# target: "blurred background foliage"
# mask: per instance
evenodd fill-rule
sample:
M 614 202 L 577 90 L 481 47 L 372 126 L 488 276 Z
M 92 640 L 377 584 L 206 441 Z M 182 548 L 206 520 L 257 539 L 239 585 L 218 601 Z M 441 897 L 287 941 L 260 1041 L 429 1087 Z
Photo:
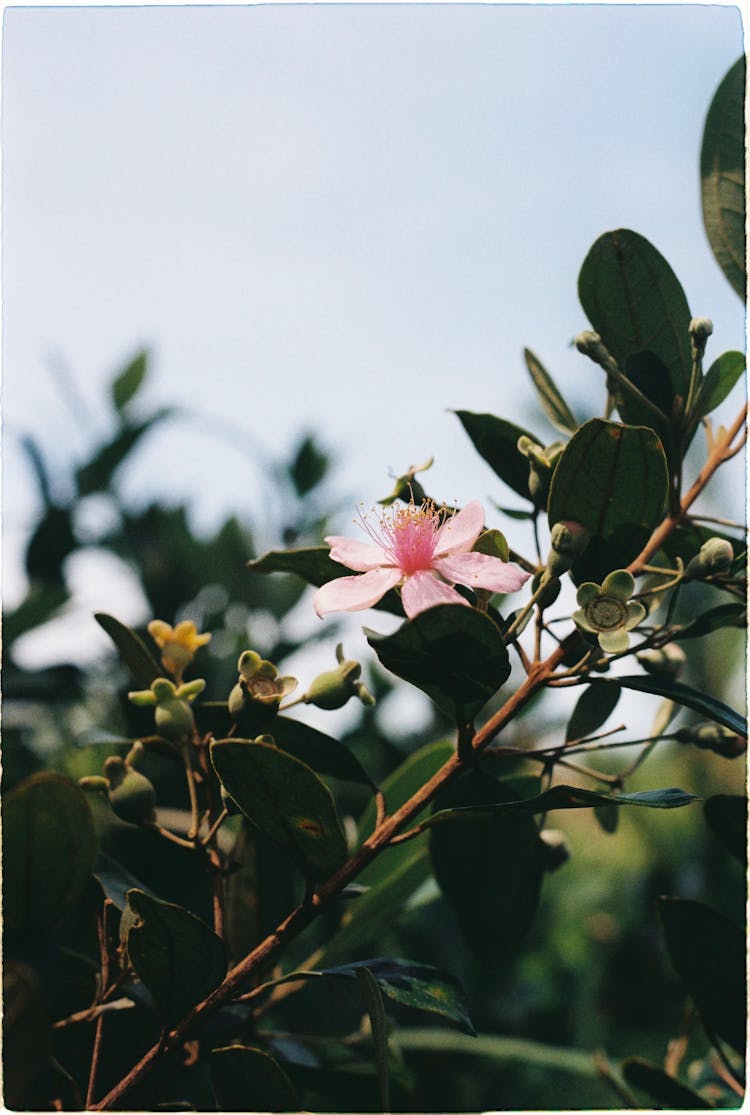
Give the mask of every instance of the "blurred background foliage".
M 699 805 L 682 810 L 622 810 L 614 836 L 590 810 L 557 813 L 553 822 L 570 841 L 572 857 L 546 879 L 538 915 L 522 948 L 497 970 L 488 971 L 465 950 L 454 915 L 428 878 L 420 890 L 349 949 L 346 960 L 378 955 L 416 957 L 456 976 L 464 984 L 475 1029 L 496 1043 L 471 1049 L 472 1039 L 436 1028 L 413 1032 L 392 1083 L 394 1109 L 460 1111 L 506 1108 L 629 1107 L 634 1097 L 609 1077 L 607 1062 L 635 1055 L 662 1064 L 671 1042 L 685 1034 L 679 1053 L 705 1081 L 708 1042 L 686 1007 L 685 992 L 672 969 L 659 930 L 654 900 L 665 894 L 700 900 L 741 924 L 744 916 L 744 873 L 705 823 Z M 173 623 L 187 617 L 214 637 L 192 670 L 207 678 L 209 695 L 220 701 L 236 681 L 236 658 L 247 646 L 284 668 L 301 643 L 294 611 L 307 587 L 292 576 L 254 577 L 245 564 L 265 549 L 320 543 L 334 510 L 327 486 L 332 461 L 313 436 L 305 436 L 267 472 L 267 499 L 275 510 L 273 531 L 230 516 L 212 535 L 195 532 L 189 506 L 123 500 L 119 478 L 146 435 L 157 438 L 162 424 L 181 420 L 178 409 L 141 413 L 139 391 L 148 373 L 148 356 L 141 351 L 114 378 L 108 401 L 115 431 L 63 476 L 48 474 L 46 445 L 23 442 L 38 482 L 39 510 L 25 549 L 27 596 L 5 616 L 3 792 L 43 768 L 76 778 L 97 772 L 112 747 L 96 728 L 129 738 L 148 731 L 148 715 L 125 700 L 130 683 L 113 652 L 90 664 L 61 660 L 40 669 L 28 668 L 17 648 L 70 606 L 69 559 L 84 546 L 124 561 L 136 577 L 151 616 Z M 336 1075 L 318 1078 L 318 1103 L 354 1110 L 377 1106 L 376 1078 L 342 1068 L 340 1044 L 326 1052 L 326 1038 L 339 1038 L 356 1029 L 362 1005 L 345 987 L 336 1003 L 314 983 L 273 1008 L 275 1035 L 307 1035 L 323 1062 L 338 1066 Z M 300 882 L 280 852 L 235 818 L 232 823 L 242 866 L 229 881 L 229 944 L 236 957 L 274 925 L 300 894 Z M 102 849 L 120 861 L 142 884 L 208 918 L 211 904 L 207 881 L 195 878 L 189 854 L 115 818 L 107 807 L 90 798 Z M 418 747 L 449 734 L 450 726 L 429 703 L 420 703 L 419 730 L 397 732 L 381 709 L 395 682 L 370 658 L 362 676 L 379 701 L 374 708 L 356 707 L 340 735 L 376 781 L 381 781 Z M 676 744 L 662 744 L 648 761 L 647 782 L 634 778 L 627 788 L 676 785 L 702 796 L 744 792 L 744 762 Z M 94 946 L 84 912 L 62 932 L 68 962 L 45 991 L 45 1010 L 57 1018 L 88 1005 Z M 743 657 L 743 631 L 723 630 L 693 642 L 689 681 L 699 690 L 722 696 Z M 182 770 L 171 759 L 150 748 L 143 763 L 167 822 L 188 809 Z M 113 1019 L 100 1081 L 103 1088 L 142 1047 L 144 1022 L 125 1013 Z M 535 703 L 512 725 L 509 742 L 519 744 L 564 738 L 564 716 L 552 697 Z M 92 1028 L 54 1031 L 52 1048 L 58 1060 L 85 1076 Z M 338 809 L 352 829 L 368 801 L 365 788 L 336 781 Z M 330 936 L 333 915 L 327 915 L 292 945 L 289 961 L 300 963 Z M 655 699 L 631 694 L 608 724 L 619 724 L 639 702 L 651 716 Z M 329 622 L 311 630 L 332 661 L 338 626 Z M 620 769 L 627 751 L 597 757 L 600 769 Z M 682 609 L 698 611 L 703 585 L 686 591 Z M 84 515 L 93 498 L 107 507 L 106 515 Z M 34 948 L 32 942 L 13 941 L 14 957 Z M 194 1097 L 200 1108 L 203 1084 L 195 1082 Z M 591 1055 L 604 1050 L 597 1069 Z

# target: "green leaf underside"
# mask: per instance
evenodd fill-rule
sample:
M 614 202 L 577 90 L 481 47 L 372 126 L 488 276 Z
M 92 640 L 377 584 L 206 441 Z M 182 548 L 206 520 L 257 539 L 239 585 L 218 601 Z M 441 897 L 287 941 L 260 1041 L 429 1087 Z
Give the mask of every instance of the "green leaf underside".
M 719 356 L 711 366 L 703 379 L 696 403 L 696 419 L 706 416 L 719 406 L 726 398 L 742 376 L 745 370 L 745 357 L 743 353 L 736 351 L 728 351 Z
M 141 387 L 146 375 L 148 354 L 146 351 L 141 351 L 136 356 L 113 381 L 111 387 L 113 404 L 118 412 L 122 411 L 135 396 Z
M 521 427 L 490 414 L 458 410 L 456 414 L 477 451 L 498 477 L 520 496 L 526 500 L 531 501 L 528 482 L 529 478 L 529 461 L 517 450 L 517 442 L 522 435 L 528 437 L 537 444 L 543 444 L 543 440 Z
M 290 573 L 298 576 L 314 587 L 319 587 L 332 580 L 342 577 L 355 575 L 352 570 L 330 559 L 328 545 L 281 551 L 271 551 L 259 558 L 248 562 L 246 567 L 253 573 Z M 390 590 L 373 608 L 400 616 L 404 615 L 400 597 L 395 590 Z
M 358 969 L 366 968 L 377 982 L 384 995 L 403 1006 L 434 1014 L 451 1021 L 464 1033 L 472 1035 L 476 1033 L 470 1019 L 464 992 L 456 979 L 432 966 L 405 959 L 392 957 L 375 957 L 313 971 L 292 972 L 273 983 L 282 983 L 329 978 L 353 979 Z
M 572 434 L 577 429 L 578 424 L 564 398 L 551 377 L 534 353 L 525 348 L 524 357 L 528 370 L 544 411 L 551 423 L 562 432 Z
M 747 736 L 747 720 L 729 706 L 715 698 L 697 691 L 683 683 L 666 678 L 649 675 L 617 676 L 616 684 L 623 687 L 668 698 L 726 727 L 742 736 Z
M 606 721 L 614 710 L 620 698 L 620 691 L 616 684 L 609 685 L 594 681 L 583 691 L 576 704 L 566 730 L 566 741 L 581 739 L 589 736 L 596 732 Z
M 223 943 L 202 920 L 179 906 L 153 898 L 138 889 L 127 892 L 128 905 L 134 917 L 127 934 L 127 949 L 130 960 L 137 974 L 153 996 L 159 1010 L 166 1023 L 174 1023 L 218 986 L 226 972 L 226 958 Z
M 94 618 L 114 643 L 122 661 L 129 670 L 135 684 L 142 688 L 148 688 L 154 679 L 163 675 L 164 671 L 139 636 L 129 627 L 107 613 L 95 613 Z
M 745 61 L 743 56 L 730 69 L 717 89 L 706 118 L 700 160 L 703 217 L 706 231 L 714 256 L 734 289 L 744 301 L 746 292 L 745 248 L 745 131 L 744 125 Z
M 699 800 L 697 796 L 674 787 L 629 793 L 611 794 L 565 785 L 557 785 L 536 796 L 521 800 L 490 800 L 485 803 L 441 810 L 435 813 L 423 823 L 430 828 L 447 823 L 476 820 L 511 814 L 536 814 L 559 809 L 589 808 L 604 804 L 637 806 L 663 809 L 678 808 Z
M 380 1099 L 380 1109 L 384 1112 L 390 1112 L 390 1093 L 387 1019 L 380 988 L 377 981 L 367 967 L 361 966 L 355 969 L 355 977 L 359 985 L 364 1007 L 369 1019 L 375 1059 Z
M 745 1048 L 746 1007 L 745 964 L 745 939 L 741 929 L 707 906 L 687 899 L 664 897 L 658 901 L 658 910 L 670 959 L 707 1026 L 743 1056 Z
M 745 864 L 747 853 L 747 800 L 744 796 L 720 794 L 708 798 L 704 803 L 704 816 L 709 826 L 730 852 L 740 863 Z
M 347 858 L 346 842 L 340 826 L 333 798 L 328 788 L 308 765 L 273 745 L 248 740 L 222 740 L 211 743 L 211 758 L 217 774 L 228 794 L 248 819 L 286 852 L 307 877 L 321 879 L 335 872 Z
M 485 966 L 495 967 L 508 961 L 529 930 L 538 904 L 544 868 L 541 842 L 532 816 L 500 816 L 490 813 L 471 824 L 451 826 L 438 824 L 431 832 L 430 851 L 435 877 L 446 899 L 456 915 L 463 935 L 470 948 Z M 435 803 L 437 814 L 459 809 L 481 808 L 511 792 L 494 778 L 478 770 L 472 770 L 447 785 L 437 796 Z
M 668 371 L 673 395 L 686 397 L 691 369 L 689 326 L 691 315 L 685 294 L 670 265 L 649 241 L 631 230 L 619 229 L 603 234 L 592 246 L 582 266 L 578 282 L 579 298 L 589 320 L 624 373 L 629 356 L 646 351 L 655 355 Z M 628 415 L 633 404 L 629 401 L 623 404 Z
M 329 776 L 371 787 L 372 781 L 354 754 L 343 743 L 304 723 L 279 715 L 269 726 L 268 731 L 273 737 L 278 747 L 294 757 L 304 762 L 320 775 Z
M 458 724 L 469 723 L 509 676 L 510 662 L 499 627 L 487 616 L 462 605 L 443 604 L 430 608 L 403 624 L 394 634 L 387 637 L 365 628 L 366 638 L 384 667 L 424 691 L 445 714 Z
M 56 773 L 44 772 L 33 775 L 15 787 L 3 801 L 3 918 L 8 929 L 33 930 L 53 926 L 79 900 L 89 879 L 96 855 L 96 839 L 92 815 L 84 794 L 78 786 Z
M 746 605 L 736 602 L 715 606 L 672 635 L 673 642 L 704 636 L 716 630 L 731 627 L 746 627 Z
M 628 1084 L 640 1089 L 660 1106 L 669 1109 L 684 1110 L 712 1108 L 712 1105 L 699 1094 L 659 1067 L 641 1058 L 629 1058 L 623 1062 L 622 1069 L 623 1077 Z
M 591 535 L 589 544 L 572 569 L 577 584 L 586 581 L 601 582 L 609 572 L 626 566 L 642 549 L 661 516 L 668 492 L 668 478 L 666 461 L 660 441 L 651 428 L 626 426 L 601 419 L 591 419 L 582 426 L 567 445 L 559 461 L 551 483 L 548 510 L 550 528 L 559 521 L 571 520 L 584 525 Z
M 264 1050 L 242 1045 L 234 1045 L 210 1051 L 210 1070 L 212 1087 L 221 1111 L 259 1111 L 276 1112 L 295 1111 L 299 1109 L 299 1101 L 291 1081 L 276 1060 Z

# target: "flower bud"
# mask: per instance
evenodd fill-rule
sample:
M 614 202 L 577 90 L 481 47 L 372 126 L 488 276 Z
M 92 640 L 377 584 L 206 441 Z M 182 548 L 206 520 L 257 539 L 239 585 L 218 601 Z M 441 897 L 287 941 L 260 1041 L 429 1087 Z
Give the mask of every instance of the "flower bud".
M 352 696 L 356 696 L 366 705 L 374 705 L 374 698 L 359 680 L 361 672 L 361 664 L 353 660 L 345 660 L 343 652 L 343 647 L 340 643 L 335 650 L 339 664 L 336 669 L 322 673 L 314 679 L 303 698 L 304 702 L 326 710 L 333 710 L 343 707 Z
M 678 677 L 687 661 L 685 653 L 677 643 L 669 643 L 662 647 L 647 649 L 635 655 L 638 661 L 649 674 L 674 678 Z
M 549 571 L 545 570 L 534 575 L 532 582 L 532 591 L 537 592 L 544 578 L 546 585 L 537 600 L 537 606 L 543 610 L 555 603 L 561 591 L 561 586 L 559 578 L 555 575 L 550 575 Z
M 242 732 L 254 733 L 270 725 L 275 718 L 282 700 L 297 687 L 297 679 L 287 676 L 279 676 L 278 668 L 271 662 L 263 659 L 254 650 L 246 650 L 240 655 L 238 662 L 239 680 L 228 696 L 228 711 Z
M 192 734 L 194 727 L 194 719 L 192 710 L 187 700 L 173 698 L 160 702 L 157 706 L 155 712 L 155 723 L 158 731 L 169 739 L 176 740 L 182 739 Z
M 541 831 L 539 835 L 542 843 L 542 856 L 545 870 L 550 872 L 556 870 L 569 860 L 571 855 L 571 848 L 568 840 L 564 833 L 559 830 L 546 829 Z
M 583 525 L 574 521 L 559 521 L 553 525 L 550 535 L 551 548 L 547 560 L 547 570 L 552 577 L 559 577 L 569 570 L 588 545 L 590 540 L 590 533 Z
M 692 744 L 700 748 L 709 750 L 729 759 L 736 758 L 745 753 L 747 749 L 747 740 L 723 725 L 719 725 L 712 722 L 707 722 L 695 727 L 681 729 L 674 734 L 674 738 L 680 742 Z
M 690 320 L 689 327 L 689 331 L 692 343 L 695 349 L 701 354 L 704 352 L 708 338 L 713 332 L 713 322 L 707 318 L 698 317 Z
M 121 820 L 136 825 L 153 823 L 155 816 L 156 793 L 154 787 L 148 778 L 132 768 L 128 768 L 122 780 L 115 786 L 110 786 L 109 799 L 112 809 Z
M 600 335 L 593 331 L 581 331 L 575 338 L 574 342 L 578 351 L 587 356 L 594 362 L 606 369 L 615 363 L 613 358 L 602 342 Z
M 694 556 L 688 564 L 685 573 L 685 580 L 703 578 L 728 569 L 734 559 L 734 553 L 731 543 L 726 539 L 714 536 L 703 544 L 698 554 Z

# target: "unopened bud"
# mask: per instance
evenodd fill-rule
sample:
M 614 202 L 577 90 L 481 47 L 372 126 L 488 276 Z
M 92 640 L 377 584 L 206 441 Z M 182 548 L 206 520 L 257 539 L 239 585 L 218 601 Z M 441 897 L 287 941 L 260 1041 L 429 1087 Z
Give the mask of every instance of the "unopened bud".
M 649 648 L 636 655 L 638 661 L 649 674 L 664 676 L 674 678 L 678 677 L 687 661 L 685 653 L 677 643 L 670 643 L 660 648 Z
M 702 749 L 710 750 L 726 758 L 735 758 L 745 753 L 747 749 L 747 739 L 723 725 L 707 722 L 696 727 L 681 729 L 674 734 L 674 738 L 679 742 L 692 744 Z
M 374 705 L 374 698 L 359 680 L 361 672 L 361 664 L 353 660 L 346 660 L 343 655 L 343 646 L 339 644 L 336 650 L 339 665 L 336 669 L 322 673 L 313 681 L 303 698 L 304 702 L 326 710 L 333 710 L 343 707 L 352 696 L 356 696 L 366 705 Z
M 714 537 L 705 542 L 698 553 L 689 562 L 685 571 L 685 579 L 699 579 L 727 570 L 734 559 L 734 552 L 731 544 L 726 538 Z
M 172 698 L 157 705 L 155 712 L 155 723 L 158 731 L 169 739 L 177 740 L 189 736 L 194 728 L 194 719 L 192 710 L 187 700 Z
M 594 362 L 606 369 L 611 368 L 615 363 L 614 359 L 602 342 L 600 335 L 593 331 L 586 330 L 579 333 L 574 340 L 575 345 L 579 352 L 587 356 Z
M 155 819 L 155 808 L 156 796 L 154 787 L 148 778 L 139 772 L 130 768 L 119 783 L 110 787 L 109 797 L 110 805 L 117 816 L 125 822 L 138 825 L 152 823 Z
M 537 599 L 537 606 L 543 610 L 555 603 L 560 593 L 561 589 L 559 578 L 545 570 L 541 572 L 536 573 L 532 581 L 532 589 L 534 593 L 539 589 L 544 578 L 546 587 L 542 591 Z
M 569 570 L 580 555 L 584 552 L 590 541 L 590 533 L 583 525 L 574 521 L 559 521 L 553 525 L 550 535 L 551 548 L 547 560 L 547 570 L 551 576 L 558 577 Z
M 689 332 L 694 344 L 702 350 L 704 349 L 708 338 L 713 332 L 713 323 L 710 319 L 702 317 L 692 318 L 689 324 Z

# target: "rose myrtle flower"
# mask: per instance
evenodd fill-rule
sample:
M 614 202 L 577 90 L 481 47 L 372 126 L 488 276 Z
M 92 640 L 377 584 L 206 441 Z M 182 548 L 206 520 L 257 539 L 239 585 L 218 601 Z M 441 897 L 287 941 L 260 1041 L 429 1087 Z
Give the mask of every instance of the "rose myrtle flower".
M 377 525 L 362 519 L 362 525 L 372 541 L 368 542 L 337 536 L 326 537 L 332 559 L 362 575 L 335 579 L 316 591 L 313 603 L 316 613 L 321 617 L 330 612 L 363 610 L 374 605 L 391 589 L 400 586 L 403 606 L 408 619 L 437 604 L 469 604 L 453 587 L 457 583 L 473 588 L 505 593 L 518 591 L 530 575 L 500 558 L 471 551 L 484 527 L 484 510 L 479 502 L 473 501 L 460 511 L 445 519 L 430 500 L 418 505 L 413 503 L 396 510 L 389 508 L 381 513 Z
M 573 613 L 572 618 L 579 628 L 597 636 L 600 647 L 607 653 L 616 654 L 627 650 L 630 642 L 629 633 L 646 617 L 646 608 L 639 602 L 630 600 L 635 588 L 634 577 L 626 570 L 617 570 L 608 575 L 601 586 L 592 582 L 585 582 L 579 588 L 577 594 L 578 610 Z

